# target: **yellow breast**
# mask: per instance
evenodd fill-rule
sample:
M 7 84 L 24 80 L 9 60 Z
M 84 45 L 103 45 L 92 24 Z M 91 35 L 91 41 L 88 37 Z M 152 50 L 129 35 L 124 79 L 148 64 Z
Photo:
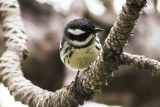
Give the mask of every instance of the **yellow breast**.
M 99 57 L 99 53 L 100 51 L 96 49 L 95 44 L 90 45 L 89 47 L 80 49 L 75 49 L 74 52 L 69 60 L 69 61 L 66 62 L 66 65 L 70 68 L 76 70 L 83 70 L 87 68 L 87 67 L 91 65 L 91 63 L 95 61 L 97 57 L 98 55 Z

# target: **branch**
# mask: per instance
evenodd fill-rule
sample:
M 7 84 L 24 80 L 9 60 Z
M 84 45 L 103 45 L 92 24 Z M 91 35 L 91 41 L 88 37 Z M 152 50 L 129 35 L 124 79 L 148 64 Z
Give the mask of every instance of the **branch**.
M 88 100 L 100 92 L 101 86 L 105 84 L 107 77 L 115 70 L 119 68 L 120 62 L 120 55 L 122 54 L 123 48 L 127 41 L 130 36 L 131 32 L 132 31 L 141 11 L 141 9 L 146 5 L 146 0 L 127 0 L 126 4 L 123 7 L 123 9 L 108 36 L 103 47 L 103 51 L 94 63 L 80 76 L 78 80 L 77 86 L 76 88 L 73 82 L 68 86 L 58 90 L 55 93 L 44 90 L 38 87 L 33 85 L 30 81 L 25 79 L 22 73 L 21 68 L 21 64 L 27 52 L 26 41 L 27 43 L 26 33 L 25 35 L 22 20 L 20 14 L 19 6 L 16 0 L 0 0 L 0 12 L 2 13 L 3 21 L 3 27 L 4 35 L 6 38 L 6 44 L 7 48 L 6 50 L 0 59 L 0 77 L 2 77 L 2 81 L 4 85 L 8 88 L 10 92 L 15 98 L 15 99 L 20 101 L 25 104 L 27 104 L 32 107 L 53 107 L 51 106 L 58 107 L 66 107 L 71 106 L 75 107 L 79 104 L 83 104 L 84 100 Z
M 134 55 L 127 53 L 124 52 L 121 56 L 121 62 L 122 64 L 131 66 L 136 68 L 143 69 L 151 71 L 152 74 L 157 74 L 157 76 L 160 72 L 160 62 L 156 60 L 148 58 L 147 58 L 144 56 Z
M 27 55 L 27 49 L 26 45 L 27 41 L 27 37 L 24 31 L 24 28 L 22 20 L 20 14 L 19 6 L 16 0 L 1 0 L 0 3 L 0 11 L 2 15 L 3 19 L 3 27 L 2 25 L 3 30 L 3 34 L 5 37 L 6 45 L 7 49 L 6 50 L 3 54 L 0 59 L 0 76 L 2 79 L 3 84 L 9 89 L 10 93 L 14 96 L 16 100 L 20 101 L 25 104 L 29 104 L 31 107 L 35 107 L 35 105 L 39 105 L 39 101 L 41 106 L 42 105 L 44 104 L 42 103 L 47 102 L 43 105 L 46 105 L 45 107 L 49 107 L 47 101 L 54 93 L 49 92 L 38 87 L 33 85 L 30 81 L 25 79 L 21 70 L 21 64 L 24 58 L 25 59 Z M 42 99 L 43 97 L 43 101 Z
M 99 92 L 100 92 L 100 88 L 102 84 L 103 86 L 106 82 L 107 77 L 110 76 L 113 71 L 114 70 L 118 69 L 118 68 L 120 65 L 120 55 L 122 54 L 124 46 L 131 35 L 130 35 L 139 16 L 142 8 L 145 6 L 146 2 L 146 0 L 127 0 L 119 16 L 118 17 L 116 22 L 115 22 L 113 27 L 112 27 L 110 32 L 108 36 L 105 41 L 103 48 L 103 52 L 102 53 L 97 59 L 89 68 L 79 79 L 78 83 L 79 83 L 78 87 L 83 87 L 77 89 L 80 94 L 80 95 L 84 95 L 81 97 L 86 100 L 90 99 Z

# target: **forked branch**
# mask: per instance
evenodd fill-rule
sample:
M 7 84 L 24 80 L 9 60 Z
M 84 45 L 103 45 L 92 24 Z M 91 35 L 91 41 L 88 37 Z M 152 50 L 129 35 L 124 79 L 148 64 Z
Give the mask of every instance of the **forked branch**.
M 21 70 L 21 64 L 25 57 L 27 52 L 27 46 L 26 48 L 27 39 L 26 35 L 24 31 L 23 23 L 21 17 L 19 7 L 17 0 L 0 0 L 0 11 L 2 15 L 3 19 L 3 34 L 5 37 L 7 50 L 3 54 L 0 59 L 0 76 L 4 85 L 8 88 L 10 92 L 15 98 L 17 100 L 32 107 L 67 107 L 71 106 L 75 107 L 79 104 L 83 104 L 84 100 L 88 100 L 100 92 L 101 86 L 105 84 L 108 76 L 115 70 L 118 69 L 121 64 L 126 64 L 133 61 L 135 65 L 137 60 L 134 60 L 133 56 L 129 55 L 130 54 L 123 53 L 123 49 L 131 33 L 140 14 L 141 10 L 146 4 L 146 0 L 127 0 L 122 10 L 110 32 L 107 38 L 103 47 L 103 51 L 94 63 L 82 74 L 78 80 L 77 86 L 76 88 L 73 82 L 68 86 L 58 90 L 55 93 L 44 90 L 32 84 L 29 80 L 25 79 Z M 144 67 L 145 69 L 149 69 L 150 67 Z M 155 68 L 152 66 L 155 69 L 159 69 L 159 67 Z M 157 61 L 156 64 L 160 65 Z M 146 63 L 150 63 L 147 60 Z M 148 66 L 151 64 L 145 64 Z M 142 57 L 138 59 L 143 59 Z

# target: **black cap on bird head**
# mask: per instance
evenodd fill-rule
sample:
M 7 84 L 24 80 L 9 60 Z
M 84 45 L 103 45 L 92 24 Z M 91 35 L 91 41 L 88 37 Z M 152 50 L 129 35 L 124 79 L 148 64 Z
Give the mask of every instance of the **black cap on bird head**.
M 90 21 L 87 19 L 75 19 L 71 21 L 66 25 L 65 30 L 69 29 L 67 28 L 72 29 L 79 29 L 84 31 L 88 31 L 92 33 L 96 33 L 101 31 L 105 31 L 104 30 L 100 28 L 96 28 L 94 24 Z

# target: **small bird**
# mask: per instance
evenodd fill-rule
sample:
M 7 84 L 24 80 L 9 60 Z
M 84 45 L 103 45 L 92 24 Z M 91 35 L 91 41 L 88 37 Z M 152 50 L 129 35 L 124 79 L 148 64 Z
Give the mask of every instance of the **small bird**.
M 71 21 L 65 26 L 63 35 L 62 39 L 60 43 L 60 57 L 63 63 L 69 68 L 73 70 L 78 70 L 78 72 L 76 76 L 76 80 L 78 77 L 80 69 L 81 70 L 83 70 L 90 66 L 92 62 L 94 62 L 99 54 L 102 50 L 102 47 L 99 39 L 96 34 L 97 32 L 104 31 L 103 29 L 97 28 L 95 26 L 92 22 L 87 19 L 76 19 Z

